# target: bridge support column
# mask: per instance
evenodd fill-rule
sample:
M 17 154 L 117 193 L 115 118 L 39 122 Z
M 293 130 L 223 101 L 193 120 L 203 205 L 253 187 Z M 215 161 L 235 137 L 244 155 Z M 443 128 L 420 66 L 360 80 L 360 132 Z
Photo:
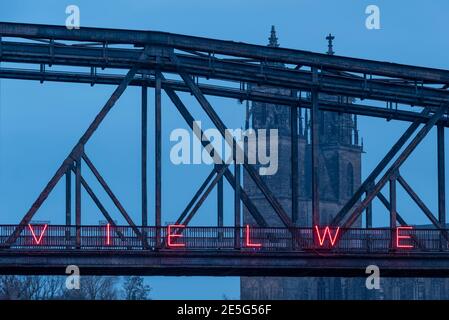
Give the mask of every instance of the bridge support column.
M 437 131 L 437 148 L 438 170 L 438 217 L 440 225 L 443 229 L 446 229 L 446 209 L 445 198 L 446 194 L 445 189 L 445 147 L 444 145 L 445 141 L 445 137 L 444 126 L 438 124 Z M 447 242 L 442 234 L 441 237 L 441 249 L 447 247 Z
M 372 228 L 372 202 L 371 202 L 367 205 L 366 212 L 366 228 Z M 366 190 L 366 196 L 368 196 L 371 191 L 371 189 L 370 188 L 367 192 Z
M 390 177 L 389 182 L 389 186 L 390 208 L 390 222 L 391 236 L 390 249 L 393 250 L 396 248 L 395 241 L 396 232 L 397 212 L 397 204 L 396 187 L 397 175 L 395 174 Z
M 241 231 L 241 217 L 240 194 L 240 181 L 241 171 L 240 164 L 236 163 L 235 166 L 235 172 L 234 174 L 235 180 L 234 207 L 234 223 L 235 227 L 234 236 L 234 246 L 236 249 L 240 249 L 241 245 L 240 233 Z
M 220 229 L 224 226 L 224 220 L 223 201 L 224 194 L 223 183 L 223 178 L 220 178 L 217 183 L 217 225 Z M 221 230 L 219 232 L 219 240 L 220 244 L 223 238 L 223 231 Z
M 293 225 L 297 226 L 298 214 L 298 108 L 292 105 L 291 110 L 291 183 L 292 195 L 291 193 L 292 201 L 292 221 Z
M 81 164 L 82 160 L 80 155 L 76 160 L 75 165 L 75 214 L 76 236 L 76 247 L 78 250 L 81 246 Z
M 71 197 L 71 169 L 68 169 L 65 174 L 66 186 L 66 192 L 65 205 L 66 209 L 65 224 L 67 228 L 66 229 L 65 233 L 66 237 L 66 241 L 70 241 L 71 234 L 71 230 L 70 230 L 72 218 Z
M 365 228 L 369 229 L 372 228 L 372 202 L 370 202 L 367 207 L 366 209 L 365 216 L 366 214 L 365 220 L 366 218 Z M 371 250 L 372 242 L 370 235 L 368 233 L 367 240 L 367 246 L 369 252 Z M 373 184 L 370 184 L 367 191 L 366 192 L 366 196 L 368 196 L 371 191 L 372 187 L 373 189 Z
M 147 112 L 148 106 L 148 91 L 147 86 L 142 86 L 141 99 L 141 203 L 142 225 L 144 228 L 148 226 L 148 213 L 147 190 L 147 141 L 148 137 L 147 133 L 148 121 L 148 116 Z M 145 230 L 143 230 L 142 234 L 145 238 L 147 234 Z
M 161 244 L 161 180 L 162 176 L 161 165 L 161 154 L 162 150 L 161 127 L 161 77 L 159 72 L 156 72 L 155 99 L 155 165 L 155 215 L 156 237 L 156 247 L 160 248 Z
M 313 88 L 311 94 L 312 103 L 311 122 L 312 126 L 311 143 L 312 171 L 312 226 L 316 226 L 320 224 L 319 209 L 319 198 L 320 200 L 319 191 L 319 149 L 319 124 L 318 119 L 319 113 L 318 94 L 318 90 L 315 88 Z M 312 68 L 314 82 L 318 82 L 318 72 L 316 68 Z

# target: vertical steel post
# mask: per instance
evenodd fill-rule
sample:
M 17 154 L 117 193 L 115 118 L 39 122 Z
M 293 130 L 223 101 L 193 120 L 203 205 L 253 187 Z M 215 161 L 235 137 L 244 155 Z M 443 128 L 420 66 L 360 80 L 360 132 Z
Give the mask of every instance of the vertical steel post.
M 365 212 L 366 216 L 366 228 L 368 229 L 372 228 L 372 200 L 368 205 Z M 368 251 L 369 250 L 371 250 L 372 241 L 371 239 L 371 235 L 368 235 L 367 240 Z M 366 192 L 366 196 L 368 196 L 371 191 L 374 185 L 370 184 Z
M 223 202 L 223 198 L 224 194 L 223 190 L 223 178 L 220 178 L 218 182 L 217 183 L 217 226 L 220 228 L 224 227 L 224 219 Z M 219 241 L 221 242 L 223 238 L 223 232 L 221 228 L 220 230 L 219 228 Z M 219 169 L 216 171 L 219 172 Z
M 218 227 L 223 227 L 224 223 L 224 219 L 223 202 L 223 180 L 221 177 L 220 179 L 217 183 L 217 207 L 218 211 L 217 218 L 217 223 Z M 218 169 L 217 172 L 219 171 Z
M 291 184 L 292 194 L 291 192 L 292 200 L 292 222 L 295 226 L 297 224 L 298 216 L 298 108 L 294 106 L 291 109 Z
M 72 170 L 68 169 L 65 174 L 66 186 L 65 190 L 66 192 L 66 197 L 65 201 L 66 213 L 65 220 L 66 229 L 65 233 L 66 237 L 66 241 L 69 242 L 70 240 L 71 231 L 70 229 L 72 221 L 71 212 L 72 211 L 71 204 L 71 171 Z
M 311 122 L 312 129 L 311 140 L 312 171 L 312 226 L 320 225 L 319 208 L 319 202 L 320 198 L 319 193 L 319 130 L 319 118 L 318 89 L 313 87 L 311 94 L 312 103 Z M 313 78 L 314 83 L 318 81 L 318 72 L 316 68 L 312 68 Z
M 82 160 L 80 156 L 76 161 L 75 168 L 75 211 L 76 237 L 76 247 L 79 248 L 81 247 L 81 164 Z
M 240 164 L 236 163 L 235 164 L 235 174 L 234 172 L 235 180 L 234 205 L 234 223 L 235 227 L 234 236 L 234 246 L 236 249 L 240 249 L 241 245 L 240 233 L 241 231 L 241 217 L 240 194 L 240 181 L 241 171 Z
M 76 144 L 68 156 L 63 162 L 41 192 L 31 207 L 27 212 L 13 232 L 6 241 L 7 246 L 14 243 L 27 224 L 30 222 L 34 215 L 68 169 L 73 165 L 73 160 L 78 159 L 84 146 L 89 140 L 112 108 L 123 93 L 138 71 L 138 67 L 134 66 L 126 75 L 100 111 Z M 146 47 L 139 59 L 142 63 L 148 56 L 149 47 Z
M 444 145 L 445 141 L 445 137 L 444 126 L 438 125 L 437 130 L 437 140 L 438 148 L 437 146 L 438 168 L 438 213 L 439 221 L 444 227 L 446 223 L 445 200 L 445 147 Z
M 372 202 L 370 202 L 367 207 L 366 210 L 366 228 L 372 228 Z M 368 190 L 366 193 L 366 196 L 368 196 L 369 192 Z
M 141 97 L 141 197 L 142 205 L 141 209 L 142 219 L 142 226 L 145 227 L 148 225 L 148 212 L 147 189 L 147 146 L 148 136 L 147 131 L 148 123 L 148 116 L 147 112 L 148 104 L 148 91 L 147 86 L 142 86 Z
M 445 187 L 445 147 L 444 145 L 445 141 L 445 137 L 444 126 L 438 124 L 437 131 L 437 148 L 438 170 L 438 219 L 440 224 L 442 228 L 446 229 L 446 213 L 445 194 L 446 196 Z M 445 247 L 446 242 L 442 234 L 441 237 L 441 248 Z
M 155 153 L 156 157 L 155 162 L 155 213 L 156 239 L 156 247 L 160 247 L 161 243 L 161 180 L 162 176 L 161 165 L 162 140 L 161 131 L 161 92 L 161 76 L 159 72 L 156 72 L 155 99 Z
M 397 175 L 395 174 L 390 177 L 389 182 L 389 187 L 390 209 L 390 214 L 391 244 L 391 248 L 392 250 L 396 248 L 395 241 L 396 232 L 397 212 L 397 206 L 396 185 Z

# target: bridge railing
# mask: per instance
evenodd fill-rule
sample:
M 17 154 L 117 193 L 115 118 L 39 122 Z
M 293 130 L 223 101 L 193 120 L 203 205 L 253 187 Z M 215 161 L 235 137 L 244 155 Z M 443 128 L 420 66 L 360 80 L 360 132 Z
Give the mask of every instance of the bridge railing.
M 358 253 L 402 251 L 423 252 L 449 251 L 448 242 L 443 232 L 435 229 L 391 229 L 385 228 L 363 229 L 327 229 L 300 228 L 288 229 L 284 228 L 230 227 L 169 227 L 141 227 L 133 228 L 129 226 L 92 226 L 30 225 L 25 227 L 15 242 L 7 246 L 8 240 L 18 225 L 0 225 L 0 247 L 7 249 L 18 249 L 37 250 L 41 249 L 56 250 L 81 249 L 92 250 L 143 250 L 160 249 L 183 250 L 233 250 L 270 251 L 289 251 L 302 252 L 323 250 L 338 253 Z

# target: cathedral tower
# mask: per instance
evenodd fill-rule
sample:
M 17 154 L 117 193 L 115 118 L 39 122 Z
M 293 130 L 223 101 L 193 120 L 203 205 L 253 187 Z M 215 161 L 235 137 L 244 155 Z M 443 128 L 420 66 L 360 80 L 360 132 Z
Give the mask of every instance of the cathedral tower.
M 290 107 L 257 102 L 253 102 L 248 113 L 247 123 L 251 123 L 252 129 L 277 129 L 279 141 L 278 148 L 278 170 L 275 175 L 261 177 L 277 198 L 286 212 L 292 215 L 291 161 L 292 150 L 291 127 L 292 121 L 297 121 L 298 134 L 298 194 L 297 198 L 298 216 L 295 222 L 296 226 L 311 227 L 311 170 L 310 109 L 298 108 L 298 119 L 292 119 Z M 328 223 L 351 196 L 361 182 L 361 157 L 362 149 L 360 145 L 356 116 L 331 112 L 319 111 L 319 121 L 320 208 L 320 224 Z M 241 299 L 326 299 L 341 298 L 345 294 L 345 288 L 355 280 L 335 278 L 320 279 L 316 278 L 241 277 Z M 284 226 L 279 218 L 248 175 L 244 174 L 244 185 L 250 197 L 270 226 Z M 251 90 L 282 95 L 308 97 L 307 94 L 288 89 L 252 85 L 247 88 Z M 275 47 L 279 45 L 274 25 L 271 30 L 268 46 Z M 346 97 L 338 97 L 320 94 L 319 99 L 344 101 L 351 103 L 351 99 Z M 333 35 L 326 37 L 328 41 L 328 54 L 333 54 Z M 254 223 L 248 212 L 244 212 L 245 223 Z M 275 67 L 284 67 L 281 63 Z M 355 294 L 354 290 L 346 290 Z

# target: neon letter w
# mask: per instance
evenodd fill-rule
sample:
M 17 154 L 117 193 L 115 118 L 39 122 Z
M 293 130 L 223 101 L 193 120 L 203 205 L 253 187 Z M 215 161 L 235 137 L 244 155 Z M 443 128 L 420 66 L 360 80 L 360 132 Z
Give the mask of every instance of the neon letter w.
M 338 226 L 337 228 L 334 235 L 332 236 L 329 226 L 326 226 L 323 233 L 321 235 L 321 232 L 318 226 L 315 226 L 316 235 L 320 246 L 322 247 L 323 246 L 327 236 L 328 237 L 331 245 L 333 247 L 334 247 L 336 243 L 340 228 Z

